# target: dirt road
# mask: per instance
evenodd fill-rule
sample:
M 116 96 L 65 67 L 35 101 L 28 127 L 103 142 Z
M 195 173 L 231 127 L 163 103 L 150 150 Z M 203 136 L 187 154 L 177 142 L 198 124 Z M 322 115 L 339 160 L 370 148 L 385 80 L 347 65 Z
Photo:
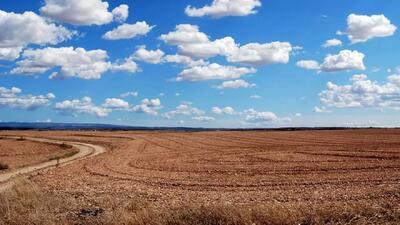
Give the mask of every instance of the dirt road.
M 70 142 L 53 140 L 42 138 L 25 138 L 28 140 L 40 142 L 56 144 L 60 144 L 64 143 L 72 146 L 79 150 L 79 152 L 70 157 L 65 158 L 57 160 L 53 160 L 33 165 L 20 168 L 1 174 L 0 175 L 0 192 L 6 190 L 10 185 L 10 179 L 16 176 L 20 175 L 31 174 L 35 172 L 41 171 L 67 165 L 74 162 L 74 161 L 89 157 L 92 157 L 104 153 L 105 149 L 101 146 L 90 144 L 78 142 Z

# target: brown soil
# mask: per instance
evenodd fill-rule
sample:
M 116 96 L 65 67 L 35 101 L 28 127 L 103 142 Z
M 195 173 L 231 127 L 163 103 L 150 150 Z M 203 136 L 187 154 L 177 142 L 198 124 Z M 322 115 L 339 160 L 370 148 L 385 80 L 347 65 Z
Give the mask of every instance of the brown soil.
M 269 204 L 295 205 L 357 204 L 366 206 L 378 203 L 395 205 L 400 210 L 400 129 L 372 129 L 364 130 L 268 132 L 100 132 L 7 132 L 7 134 L 34 136 L 98 144 L 107 148 L 107 153 L 47 172 L 31 179 L 36 183 L 48 194 L 59 196 L 64 199 L 72 199 L 72 203 L 67 206 L 71 211 L 76 212 L 83 208 L 94 206 L 110 211 L 131 199 L 140 199 L 157 207 L 191 205 L 246 205 Z
M 0 163 L 8 165 L 10 170 L 26 166 L 35 164 L 53 159 L 74 153 L 77 150 L 68 146 L 61 146 L 54 144 L 44 143 L 21 139 L 1 138 L 0 141 Z

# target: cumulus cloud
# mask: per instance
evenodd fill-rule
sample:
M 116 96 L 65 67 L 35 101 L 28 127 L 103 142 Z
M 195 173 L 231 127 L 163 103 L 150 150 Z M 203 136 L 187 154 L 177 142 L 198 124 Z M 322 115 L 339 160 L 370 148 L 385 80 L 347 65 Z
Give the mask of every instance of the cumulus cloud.
M 33 12 L 24 12 L 23 14 L 1 11 L 0 9 L 0 60 L 13 60 L 19 57 L 19 55 L 23 48 L 30 44 L 42 45 L 51 44 L 57 44 L 71 38 L 76 33 L 63 27 L 47 21 Z
M 163 116 L 168 119 L 178 116 L 182 115 L 185 116 L 189 116 L 193 115 L 200 116 L 204 114 L 205 114 L 205 112 L 199 109 L 192 106 L 191 107 L 191 103 L 185 102 L 176 107 L 176 109 L 165 113 L 164 114 Z
M 276 115 L 275 113 L 268 111 L 258 111 L 252 108 L 251 108 L 244 111 L 245 117 L 245 122 L 249 123 L 253 123 L 268 124 L 279 122 L 290 122 L 291 120 L 290 118 L 284 117 L 286 118 L 281 118 Z
M 234 109 L 232 107 L 228 106 L 223 108 L 217 107 L 213 107 L 211 110 L 213 113 L 221 115 L 223 114 L 230 115 L 234 115 L 236 113 Z
M 197 60 L 192 59 L 192 58 L 187 56 L 176 54 L 174 55 L 167 55 L 164 57 L 164 61 L 169 63 L 173 63 L 180 64 L 190 67 L 201 66 L 209 64 L 209 63 L 201 59 Z
M 131 57 L 129 57 L 125 59 L 124 62 L 120 63 L 119 62 L 111 64 L 111 70 L 115 72 L 119 72 L 123 71 L 133 73 L 139 72 L 140 70 L 140 69 L 136 62 L 135 63 Z
M 130 107 L 129 103 L 121 99 L 115 98 L 107 98 L 104 103 L 103 106 L 103 107 L 111 109 L 128 109 Z
M 181 24 L 176 26 L 176 30 L 160 36 L 161 40 L 170 45 L 176 45 L 180 54 L 194 58 L 199 58 L 204 59 L 220 55 L 226 57 L 227 61 L 257 66 L 279 63 L 287 63 L 289 60 L 290 54 L 295 48 L 288 42 L 256 43 L 251 43 L 241 46 L 235 42 L 233 38 L 228 36 L 220 39 L 212 40 L 204 33 L 200 31 L 198 26 L 187 24 Z
M 134 38 L 138 36 L 142 36 L 145 35 L 152 30 L 153 26 L 148 25 L 145 21 L 140 21 L 142 22 L 137 22 L 134 24 L 123 24 L 112 30 L 105 33 L 102 37 L 107 40 L 113 40 L 130 39 Z
M 78 116 L 78 114 L 84 114 L 95 115 L 98 117 L 104 117 L 108 115 L 111 111 L 111 109 L 106 108 L 99 106 L 94 105 L 91 98 L 89 97 L 83 97 L 82 99 L 68 100 L 66 100 L 62 102 L 56 103 L 55 108 L 60 114 L 65 115 L 74 116 Z
M 121 23 L 125 21 L 126 21 L 127 17 L 128 19 L 129 13 L 129 6 L 125 4 L 121 4 L 121 5 L 113 9 L 112 12 L 113 16 L 116 21 Z
M 321 70 L 324 71 L 331 72 L 347 70 L 366 70 L 363 60 L 365 56 L 364 54 L 357 51 L 346 50 L 342 50 L 336 55 L 330 55 L 330 54 L 326 56 L 322 65 L 321 66 Z
M 230 62 L 240 63 L 252 65 L 257 66 L 264 65 L 281 63 L 282 64 L 288 64 L 290 55 L 293 49 L 292 45 L 288 42 L 273 42 L 271 43 L 260 44 L 258 43 L 252 43 L 239 47 L 232 51 L 227 54 L 227 60 Z
M 311 60 L 302 60 L 297 62 L 297 66 L 306 69 L 312 70 L 316 70 L 326 72 L 350 71 L 351 70 L 365 70 L 366 68 L 363 61 L 365 56 L 362 52 L 347 50 L 341 50 L 338 54 L 334 55 L 329 54 L 325 57 L 324 61 L 320 66 L 317 61 Z
M 23 48 L 22 46 L 17 46 L 19 47 L 9 47 L 3 48 L 5 47 L 0 47 L 0 60 L 7 60 L 11 61 L 16 59 L 20 56 L 20 52 L 21 52 Z
M 313 60 L 300 60 L 302 61 L 298 61 L 296 64 L 298 67 L 309 70 L 318 70 L 320 67 L 319 63 L 317 61 Z
M 55 99 L 55 94 L 49 93 L 45 95 L 21 95 L 22 91 L 20 88 L 14 87 L 8 89 L 4 87 L 0 87 L 0 108 L 6 107 L 8 108 L 26 110 L 34 110 L 40 107 L 43 107 L 49 105 L 51 100 Z
M 200 8 L 196 8 L 191 6 L 190 5 L 186 7 L 185 12 L 188 16 L 195 17 L 211 16 L 212 17 L 218 18 L 226 16 L 244 16 L 257 13 L 256 12 L 255 8 L 261 6 L 261 0 L 214 0 L 211 4 Z
M 341 40 L 337 39 L 330 39 L 326 41 L 322 46 L 325 48 L 337 46 L 342 46 L 342 44 L 343 44 Z
M 100 25 L 109 23 L 113 21 L 114 16 L 117 21 L 123 19 L 128 16 L 127 11 L 126 5 L 122 5 L 116 8 L 115 11 L 111 12 L 108 9 L 109 5 L 108 2 L 104 2 L 101 0 L 87 0 L 83 1 L 79 0 L 45 0 L 45 5 L 40 8 L 41 13 L 45 16 L 55 20 L 76 25 Z
M 192 117 L 192 119 L 198 122 L 208 122 L 215 121 L 215 118 L 214 117 L 206 116 L 195 116 L 197 117 Z
M 390 20 L 383 15 L 374 15 L 370 16 L 366 15 L 362 15 L 350 14 L 347 18 L 347 23 L 348 27 L 346 32 L 342 32 L 338 31 L 338 34 L 346 34 L 352 43 L 356 43 L 365 42 L 371 39 L 379 37 L 385 37 L 392 36 L 395 32 L 397 28 L 396 26 L 392 24 Z
M 220 65 L 216 63 L 213 63 L 208 65 L 202 66 L 198 66 L 190 68 L 184 70 L 178 75 L 177 80 L 180 81 L 186 80 L 189 81 L 198 81 L 213 80 L 217 80 L 236 79 L 244 75 L 254 73 L 257 71 L 253 68 L 240 67 L 228 66 Z
M 144 113 L 155 116 L 158 115 L 158 110 L 161 109 L 161 103 L 160 99 L 156 98 L 157 99 L 150 99 L 146 98 L 142 100 L 140 104 L 133 106 L 129 111 L 138 112 Z
M 56 70 L 50 75 L 50 79 L 75 77 L 83 79 L 100 79 L 102 74 L 110 70 L 113 71 L 125 71 L 133 73 L 139 71 L 137 64 L 130 58 L 124 59 L 126 60 L 120 64 L 118 60 L 115 64 L 108 61 L 108 56 L 106 51 L 100 49 L 94 50 L 86 50 L 82 48 L 65 47 L 57 48 L 48 47 L 41 49 L 29 49 L 24 51 L 22 55 L 23 59 L 15 63 L 18 66 L 11 70 L 11 74 L 23 74 L 27 75 L 42 74 L 51 70 Z
M 175 31 L 170 32 L 167 34 L 162 34 L 160 37 L 161 40 L 168 44 L 173 45 L 179 45 L 196 43 L 200 43 L 209 42 L 209 39 L 205 33 L 199 31 L 199 27 L 195 25 L 187 24 L 180 24 L 176 26 Z
M 216 88 L 220 90 L 227 89 L 235 89 L 244 88 L 248 88 L 256 86 L 255 84 L 252 84 L 240 79 L 236 80 L 226 81 L 222 83 L 222 84 L 216 87 Z
M 158 64 L 163 62 L 163 58 L 165 54 L 162 50 L 159 49 L 155 50 L 148 50 L 147 51 L 146 46 L 142 45 L 144 46 L 139 46 L 139 47 L 132 57 L 137 60 L 138 60 L 153 64 Z
M 49 78 L 59 78 L 76 77 L 84 79 L 99 79 L 103 73 L 110 69 L 111 65 L 110 63 L 106 61 L 108 57 L 106 51 L 102 50 L 95 50 L 87 51 L 82 48 L 65 47 L 59 48 L 54 48 L 49 47 L 42 49 L 37 49 L 33 50 L 31 49 L 24 51 L 23 56 L 24 59 L 17 62 L 18 66 L 11 71 L 12 74 L 41 74 L 55 68 L 61 68 L 52 74 Z
M 325 105 L 330 107 L 343 108 L 369 107 L 374 108 L 393 108 L 400 109 L 400 75 L 393 75 L 389 76 L 386 83 L 380 85 L 378 82 L 369 80 L 365 74 L 361 74 L 359 75 L 354 75 L 351 79 L 351 84 L 347 85 L 337 85 L 331 82 L 327 82 L 327 89 L 323 91 L 319 94 L 321 102 Z

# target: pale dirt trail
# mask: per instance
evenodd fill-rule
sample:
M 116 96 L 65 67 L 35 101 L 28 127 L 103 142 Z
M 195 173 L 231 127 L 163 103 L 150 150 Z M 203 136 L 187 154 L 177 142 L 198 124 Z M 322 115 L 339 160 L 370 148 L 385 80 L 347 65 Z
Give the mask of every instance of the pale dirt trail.
M 31 138 L 27 137 L 26 139 L 28 140 L 40 142 L 56 144 L 60 144 L 64 143 L 72 146 L 78 149 L 79 152 L 70 157 L 61 159 L 57 162 L 57 160 L 53 160 L 33 165 L 20 168 L 4 173 L 0 173 L 0 193 L 10 187 L 12 182 L 9 182 L 12 178 L 19 175 L 23 175 L 32 174 L 35 172 L 51 169 L 58 167 L 67 165 L 76 161 L 82 159 L 95 156 L 104 153 L 106 150 L 101 146 L 86 143 L 76 142 L 60 141 L 42 138 Z

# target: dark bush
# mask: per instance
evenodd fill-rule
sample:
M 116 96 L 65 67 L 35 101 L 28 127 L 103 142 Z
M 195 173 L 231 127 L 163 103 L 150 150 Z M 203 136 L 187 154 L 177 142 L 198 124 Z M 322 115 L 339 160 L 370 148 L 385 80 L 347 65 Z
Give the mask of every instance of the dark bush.
M 7 164 L 1 163 L 0 164 L 0 170 L 5 170 L 9 169 L 9 166 Z

